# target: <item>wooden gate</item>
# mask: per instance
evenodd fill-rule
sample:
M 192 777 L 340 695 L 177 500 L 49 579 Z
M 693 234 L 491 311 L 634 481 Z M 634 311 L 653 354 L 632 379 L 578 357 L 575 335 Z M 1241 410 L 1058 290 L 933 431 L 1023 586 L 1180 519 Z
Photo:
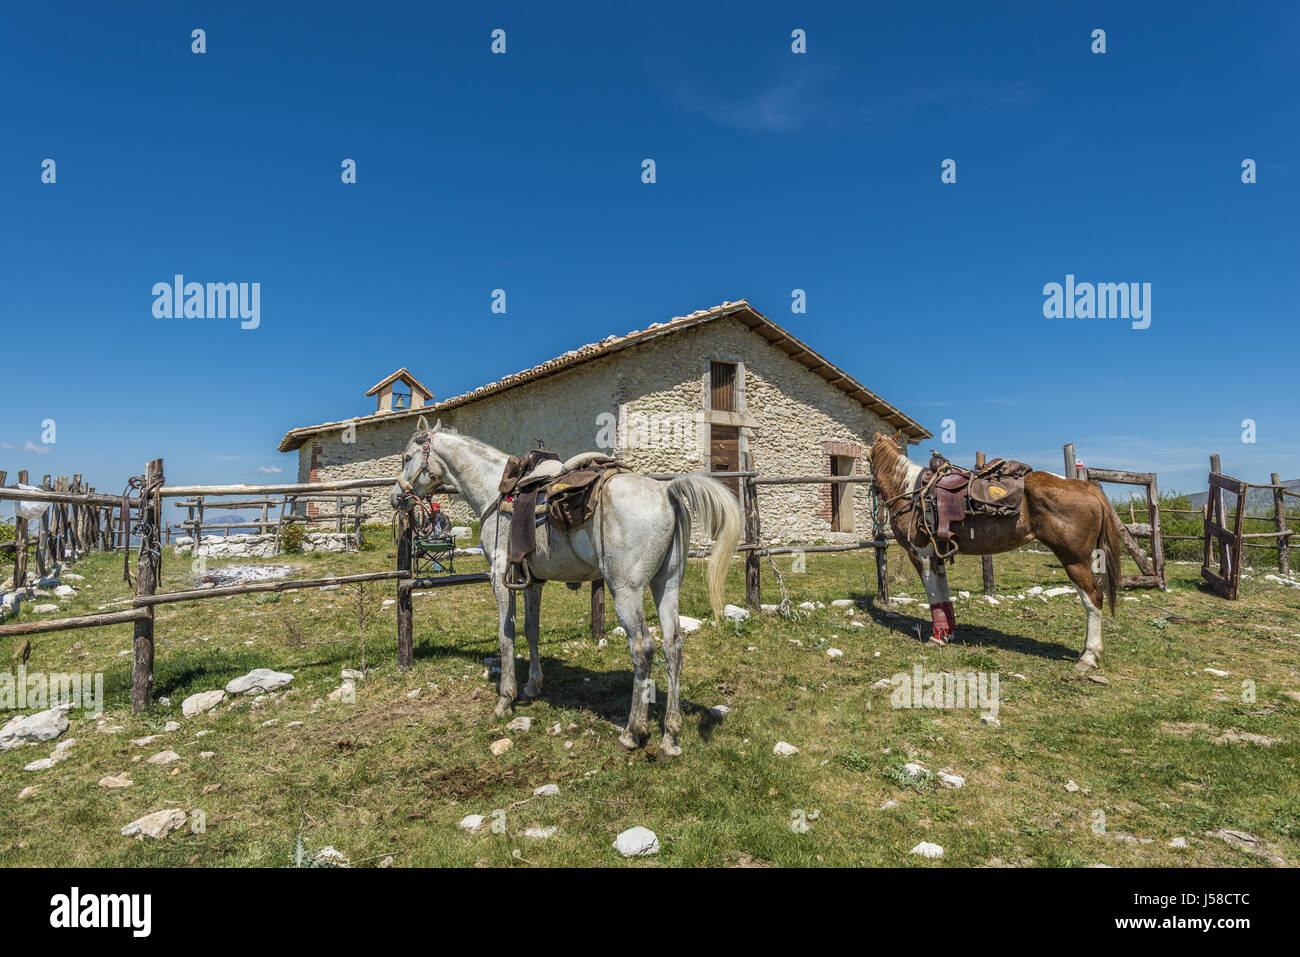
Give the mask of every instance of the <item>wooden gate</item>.
M 1242 542 L 1242 527 L 1246 504 L 1247 484 L 1213 470 L 1209 475 L 1209 485 L 1204 526 L 1202 576 L 1217 593 L 1230 600 L 1237 600 L 1240 579 Z M 1232 530 L 1227 527 L 1225 497 L 1229 493 L 1237 496 Z M 1217 571 L 1211 565 L 1212 545 L 1217 539 Z
M 1089 467 L 1076 465 L 1074 444 L 1066 444 L 1064 448 L 1066 476 L 1089 481 L 1145 486 L 1148 523 L 1126 523 L 1116 515 L 1119 522 L 1121 540 L 1126 551 L 1138 567 L 1140 575 L 1121 575 L 1117 583 L 1120 588 L 1144 587 L 1166 589 L 1166 577 L 1164 547 L 1161 529 L 1159 495 L 1156 473 L 1146 473 Z M 1149 539 L 1151 545 L 1150 555 L 1138 542 L 1139 538 Z

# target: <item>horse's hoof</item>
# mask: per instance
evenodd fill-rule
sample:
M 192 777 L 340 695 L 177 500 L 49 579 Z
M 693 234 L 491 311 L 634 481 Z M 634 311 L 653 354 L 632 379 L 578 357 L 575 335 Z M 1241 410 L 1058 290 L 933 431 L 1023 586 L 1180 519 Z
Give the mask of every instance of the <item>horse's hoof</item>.
M 1095 658 L 1085 655 L 1080 658 L 1076 664 L 1076 669 L 1081 673 L 1085 673 L 1094 669 L 1099 665 Z
M 542 688 L 542 685 L 539 681 L 536 685 L 530 680 L 525 686 L 522 691 L 522 697 L 533 699 L 540 697 Z
M 502 696 L 499 699 L 497 704 L 494 709 L 493 716 L 499 718 L 513 711 L 512 699 Z
M 661 742 L 659 749 L 659 756 L 665 758 L 670 758 L 680 756 L 682 751 L 680 746 L 665 737 Z
M 629 729 L 625 729 L 618 737 L 619 744 L 625 749 L 631 751 L 640 748 L 640 737 Z

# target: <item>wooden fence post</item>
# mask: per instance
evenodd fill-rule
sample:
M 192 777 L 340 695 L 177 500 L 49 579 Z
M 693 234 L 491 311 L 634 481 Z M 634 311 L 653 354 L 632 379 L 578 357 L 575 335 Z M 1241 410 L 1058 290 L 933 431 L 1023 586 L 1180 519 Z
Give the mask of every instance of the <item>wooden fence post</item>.
M 1074 443 L 1069 443 L 1064 446 L 1064 450 L 1065 478 L 1082 478 L 1076 465 L 1076 453 Z
M 414 663 L 413 650 L 413 615 L 411 590 L 406 579 L 398 579 L 397 615 L 398 635 L 398 660 L 399 668 L 406 669 L 412 668 Z M 413 533 L 412 516 L 408 513 L 401 513 L 399 517 L 400 530 L 397 548 L 397 571 L 411 573 L 412 565 Z
M 992 556 L 984 555 L 981 559 L 983 595 L 994 595 L 995 587 Z M 984 452 L 976 451 L 976 469 L 982 469 L 986 463 L 986 458 Z
M 884 603 L 889 601 L 887 556 L 887 545 L 874 548 L 875 554 L 878 593 L 877 598 L 879 602 Z
M 1289 560 L 1289 537 L 1282 533 L 1287 532 L 1287 522 L 1285 498 L 1279 473 L 1271 473 L 1270 482 L 1277 487 L 1273 488 L 1275 530 L 1279 533 L 1278 542 L 1278 561 L 1279 575 L 1288 576 L 1290 571 Z
M 749 609 L 758 610 L 761 605 L 761 582 L 760 559 L 758 550 L 761 546 L 761 528 L 756 486 L 751 475 L 744 480 L 744 491 L 745 541 L 753 547 L 745 555 L 745 578 L 746 604 Z
M 1159 580 L 1159 588 L 1166 589 L 1167 585 L 1163 539 L 1161 528 L 1161 521 L 1157 475 L 1152 471 L 1150 484 L 1146 486 L 1148 505 L 1148 517 L 1151 533 L 1151 558 L 1155 573 Z
M 14 590 L 18 590 L 25 585 L 27 565 L 28 531 L 28 520 L 24 518 L 17 518 L 15 524 Z M 19 484 L 28 484 L 28 472 L 20 469 L 17 480 Z
M 1229 525 L 1224 494 L 1221 490 L 1216 491 L 1210 490 L 1218 506 L 1218 521 L 1225 529 Z M 1219 569 L 1229 568 L 1229 552 L 1222 538 L 1218 538 L 1218 547 Z M 1222 474 L 1220 454 L 1211 454 L 1210 459 L 1210 469 L 1212 473 Z M 1214 505 L 1207 494 L 1207 515 L 1214 515 Z
M 162 458 L 149 461 L 144 475 L 144 491 L 152 490 L 151 497 L 142 493 L 140 504 L 141 521 L 136 580 L 136 597 L 155 594 L 160 574 L 161 545 L 159 539 L 159 529 L 162 517 L 162 499 L 156 490 L 164 481 Z M 133 712 L 140 713 L 147 707 L 151 698 L 154 660 L 154 608 L 148 605 L 147 615 L 134 623 L 132 699 Z
M 605 620 L 605 583 L 603 579 L 597 579 L 591 583 L 590 609 L 591 613 L 590 629 L 592 639 L 597 641 L 603 636 Z

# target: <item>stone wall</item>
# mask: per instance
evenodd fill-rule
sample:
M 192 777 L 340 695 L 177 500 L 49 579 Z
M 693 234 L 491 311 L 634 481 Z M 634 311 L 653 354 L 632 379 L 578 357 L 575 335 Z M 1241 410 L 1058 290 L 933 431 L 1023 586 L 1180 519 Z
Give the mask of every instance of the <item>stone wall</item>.
M 276 534 L 237 534 L 228 536 L 203 536 L 197 552 L 200 557 L 271 557 L 275 555 Z M 325 552 L 340 553 L 356 550 L 355 537 L 350 533 L 322 532 L 309 531 L 304 535 L 301 545 L 301 552 Z M 177 555 L 188 555 L 193 553 L 194 539 L 188 535 L 174 540 Z
M 732 318 L 722 318 L 656 339 L 446 411 L 430 410 L 429 417 L 509 452 L 521 453 L 535 447 L 539 438 L 562 457 L 600 447 L 637 469 L 649 472 L 683 472 L 708 468 L 710 419 L 740 423 L 740 447 L 762 474 L 831 475 L 831 455 L 852 458 L 854 473 L 865 474 L 864 447 L 875 430 L 893 431 L 877 416 Z M 817 485 L 760 488 L 760 517 L 765 542 L 853 541 L 873 535 L 869 485 L 851 484 L 844 513 L 852 513 L 852 531 L 831 531 L 831 487 Z M 416 427 L 411 417 L 398 420 L 357 425 L 355 443 L 343 443 L 343 431 L 311 437 L 299 450 L 299 482 L 397 476 L 403 448 Z M 708 410 L 711 360 L 740 363 L 737 416 L 721 416 Z M 390 522 L 389 489 L 364 490 L 367 521 Z M 453 521 L 473 520 L 465 505 L 457 501 L 449 505 Z

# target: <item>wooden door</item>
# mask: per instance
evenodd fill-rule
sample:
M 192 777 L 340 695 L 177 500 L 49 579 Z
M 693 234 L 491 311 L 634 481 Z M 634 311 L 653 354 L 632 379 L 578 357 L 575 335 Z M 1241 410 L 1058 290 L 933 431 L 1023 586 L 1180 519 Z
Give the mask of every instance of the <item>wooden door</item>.
M 739 427 L 712 425 L 711 430 L 710 470 L 716 472 L 731 472 L 740 471 L 739 460 Z M 739 478 L 727 478 L 720 480 L 732 490 L 735 494 L 739 495 Z

